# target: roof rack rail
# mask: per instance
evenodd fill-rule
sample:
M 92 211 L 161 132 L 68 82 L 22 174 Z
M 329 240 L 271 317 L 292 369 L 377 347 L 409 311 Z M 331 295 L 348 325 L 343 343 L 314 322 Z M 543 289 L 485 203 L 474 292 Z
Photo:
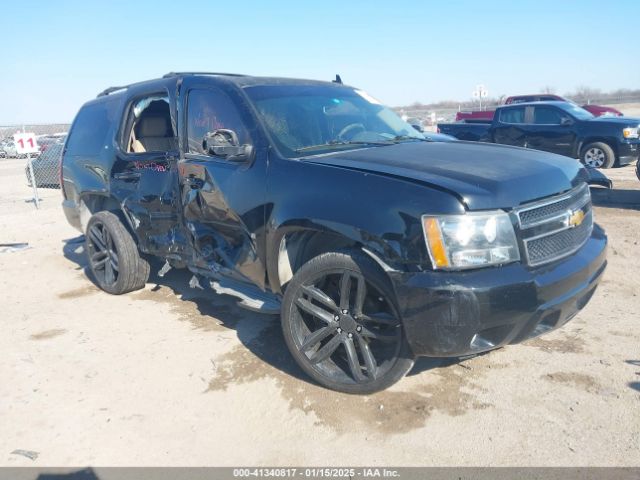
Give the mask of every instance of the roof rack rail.
M 162 76 L 162 78 L 168 78 L 176 76 L 187 75 L 213 75 L 224 76 L 243 77 L 248 75 L 235 73 L 213 72 L 191 71 L 188 72 L 170 72 Z
M 99 93 L 97 96 L 98 97 L 106 96 L 117 91 L 126 89 L 131 85 L 126 85 L 122 86 L 116 86 L 110 87 Z
M 222 76 L 243 77 L 248 75 L 233 73 L 211 72 L 197 72 L 170 72 L 162 76 L 163 79 L 179 76 L 186 75 L 215 75 Z M 131 83 L 133 84 L 126 85 L 109 87 L 98 94 L 97 98 L 98 97 L 106 96 L 117 91 L 124 90 L 134 85 L 137 85 L 137 83 Z

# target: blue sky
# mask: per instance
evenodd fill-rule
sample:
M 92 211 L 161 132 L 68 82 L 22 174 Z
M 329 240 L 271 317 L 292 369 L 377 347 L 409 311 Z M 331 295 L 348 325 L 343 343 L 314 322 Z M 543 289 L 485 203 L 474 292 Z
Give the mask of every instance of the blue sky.
M 338 72 L 346 83 L 361 87 L 390 106 L 470 97 L 475 84 L 485 83 L 491 95 L 532 93 L 551 85 L 560 94 L 584 85 L 605 90 L 640 87 L 640 62 L 638 58 L 638 1 L 542 0 L 346 1 L 189 1 L 38 1 L 21 0 L 3 4 L 3 73 L 0 77 L 0 124 L 31 122 L 70 122 L 81 104 L 106 87 L 152 78 L 173 70 L 227 71 L 252 74 L 330 79 Z

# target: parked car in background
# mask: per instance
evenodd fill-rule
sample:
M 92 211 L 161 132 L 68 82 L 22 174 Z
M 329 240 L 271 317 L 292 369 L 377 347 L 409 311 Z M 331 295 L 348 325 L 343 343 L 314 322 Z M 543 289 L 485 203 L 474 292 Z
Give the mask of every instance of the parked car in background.
M 37 143 L 41 153 L 45 152 L 51 145 L 58 144 L 63 144 L 65 140 L 66 136 L 52 136 L 44 135 L 46 136 L 41 136 L 37 138 Z
M 485 123 L 474 122 L 464 123 L 438 124 L 438 132 L 452 135 L 459 139 L 496 143 L 541 150 L 580 159 L 586 166 L 600 168 L 609 168 L 615 165 L 624 165 L 637 160 L 640 153 L 640 142 L 639 138 L 640 119 L 624 117 L 596 117 L 589 112 L 574 104 L 560 101 L 547 101 L 549 102 L 516 103 L 499 107 L 492 121 Z
M 63 149 L 63 144 L 59 143 L 53 143 L 48 148 L 32 161 L 32 166 L 37 188 L 60 188 L 60 165 Z M 28 185 L 32 186 L 31 178 L 28 165 L 24 167 Z
M 561 101 L 570 103 L 577 106 L 578 104 L 568 99 L 552 94 L 535 94 L 533 95 L 526 95 L 512 96 L 507 98 L 504 103 L 506 105 L 517 103 L 527 103 L 543 101 Z M 586 104 L 581 107 L 597 117 L 600 116 L 623 116 L 623 113 L 612 107 L 590 104 Z
M 531 95 L 526 95 L 510 96 L 505 100 L 504 105 L 508 105 L 518 103 L 527 103 L 545 101 L 562 101 L 570 103 L 577 106 L 573 101 L 554 94 L 535 94 Z M 472 120 L 492 120 L 496 110 L 480 110 L 478 111 L 461 111 L 456 114 L 455 121 Z M 582 105 L 582 108 L 590 112 L 595 116 L 623 116 L 623 113 L 612 107 L 590 104 Z
M 17 149 L 14 140 L 10 140 L 6 142 L 2 148 L 5 153 L 7 158 L 18 158 Z M 24 155 L 19 156 L 24 158 Z
M 362 90 L 331 82 L 221 74 L 173 73 L 156 80 L 108 89 L 82 107 L 71 127 L 63 158 L 63 208 L 69 223 L 85 234 L 85 250 L 94 281 L 106 292 L 120 295 L 143 287 L 149 276 L 149 255 L 163 258 L 166 267 L 187 268 L 194 274 L 189 284 L 239 297 L 239 305 L 265 313 L 279 313 L 285 343 L 302 370 L 323 386 L 348 393 L 367 394 L 392 386 L 411 369 L 416 356 L 459 357 L 517 343 L 561 327 L 589 302 L 606 268 L 606 234 L 594 221 L 586 169 L 574 160 L 544 152 L 477 143 L 431 141 Z
M 26 154 L 17 154 L 17 148 L 13 139 L 9 140 L 5 140 L 0 146 L 0 150 L 4 153 L 5 158 L 27 158 Z M 40 152 L 32 153 L 30 157 L 34 158 L 38 156 Z
M 484 122 L 488 121 L 490 122 L 493 118 L 496 111 L 492 109 L 487 110 L 474 110 L 460 111 L 456 113 L 455 120 L 456 122 L 465 121 L 469 122 L 474 121 Z

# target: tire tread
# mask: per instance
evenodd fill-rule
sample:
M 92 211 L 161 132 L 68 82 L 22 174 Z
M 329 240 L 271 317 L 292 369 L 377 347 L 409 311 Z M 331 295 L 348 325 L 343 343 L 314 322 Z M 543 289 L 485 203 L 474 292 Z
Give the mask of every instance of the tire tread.
M 141 257 L 136 243 L 130 233 L 125 227 L 116 213 L 109 211 L 100 211 L 93 215 L 89 221 L 87 227 L 87 232 L 94 221 L 99 221 L 109 230 L 118 251 L 118 278 L 115 284 L 111 286 L 101 285 L 97 282 L 99 287 L 105 291 L 115 295 L 119 295 L 143 288 L 148 280 L 150 269 L 149 262 Z M 88 243 L 88 232 L 86 238 Z M 84 248 L 88 251 L 88 247 Z

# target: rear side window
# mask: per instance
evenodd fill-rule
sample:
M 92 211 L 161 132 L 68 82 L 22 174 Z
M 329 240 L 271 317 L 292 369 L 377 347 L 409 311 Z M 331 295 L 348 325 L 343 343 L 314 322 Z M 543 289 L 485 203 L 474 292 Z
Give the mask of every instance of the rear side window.
M 84 106 L 77 115 L 67 141 L 67 155 L 72 156 L 97 156 L 107 142 L 107 137 L 111 129 L 113 123 L 116 106 L 116 102 L 101 102 Z
M 500 110 L 500 122 L 505 123 L 516 124 L 520 124 L 524 123 L 525 115 L 525 107 L 519 107 L 517 108 L 505 108 Z
M 169 98 L 166 94 L 156 94 L 140 98 L 132 103 L 127 120 L 123 148 L 127 153 L 138 154 L 148 152 L 165 152 L 177 150 L 177 139 L 172 125 Z

